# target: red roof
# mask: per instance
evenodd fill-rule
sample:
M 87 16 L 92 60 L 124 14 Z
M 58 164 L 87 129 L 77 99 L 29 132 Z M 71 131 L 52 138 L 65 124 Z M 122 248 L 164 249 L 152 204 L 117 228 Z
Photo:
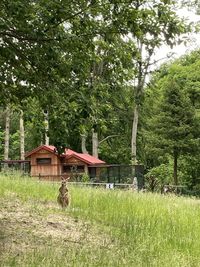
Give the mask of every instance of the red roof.
M 84 162 L 89 165 L 92 165 L 105 164 L 105 162 L 91 155 L 82 153 L 78 153 L 70 149 L 65 149 L 65 153 L 62 154 L 62 157 L 66 157 L 68 159 L 74 157 Z M 26 154 L 26 157 L 28 157 L 42 149 L 46 150 L 52 153 L 56 153 L 56 147 L 54 146 L 48 145 L 50 146 L 44 145 L 42 145 L 34 149 Z
M 88 154 L 80 153 L 78 153 L 70 149 L 66 149 L 65 153 L 65 157 L 69 159 L 69 158 L 74 157 L 79 159 L 90 165 L 101 164 L 105 164 L 105 162 L 95 157 Z

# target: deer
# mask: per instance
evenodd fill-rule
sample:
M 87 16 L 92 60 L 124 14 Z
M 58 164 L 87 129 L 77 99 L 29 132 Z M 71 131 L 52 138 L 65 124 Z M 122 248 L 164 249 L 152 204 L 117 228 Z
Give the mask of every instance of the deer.
M 69 180 L 70 177 L 67 178 L 61 177 L 62 180 L 61 185 L 59 189 L 59 194 L 57 198 L 57 201 L 60 206 L 64 209 L 65 208 L 69 205 L 69 199 L 68 190 L 66 186 L 67 180 Z

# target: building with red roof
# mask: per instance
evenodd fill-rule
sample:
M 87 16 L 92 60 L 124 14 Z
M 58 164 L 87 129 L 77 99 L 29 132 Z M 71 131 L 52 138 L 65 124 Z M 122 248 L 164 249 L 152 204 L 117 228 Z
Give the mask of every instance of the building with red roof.
M 100 167 L 101 166 L 106 164 L 105 162 L 91 155 L 83 153 L 78 153 L 70 149 L 65 149 L 65 152 L 60 155 L 57 151 L 56 147 L 49 145 L 41 145 L 26 154 L 26 159 L 30 159 L 31 172 L 31 176 L 36 176 L 43 177 L 49 179 L 60 178 L 61 176 L 65 176 L 73 178 L 72 176 L 77 175 L 81 175 L 85 173 L 90 175 L 91 173 L 96 176 Z

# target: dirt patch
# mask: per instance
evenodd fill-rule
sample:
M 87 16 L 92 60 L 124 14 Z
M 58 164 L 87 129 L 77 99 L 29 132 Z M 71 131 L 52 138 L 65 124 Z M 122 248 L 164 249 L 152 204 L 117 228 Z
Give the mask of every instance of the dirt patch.
M 36 206 L 29 203 L 23 204 L 17 197 L 12 196 L 12 198 L 0 199 L 0 255 L 1 259 L 5 259 L 7 257 L 15 257 L 24 253 L 47 246 L 60 246 L 64 245 L 71 246 L 80 246 L 87 245 L 87 247 L 91 247 L 106 246 L 111 243 L 108 237 L 99 231 L 93 226 L 86 222 L 72 218 L 66 213 L 61 211 L 59 207 L 55 204 L 38 202 L 37 204 L 37 208 L 33 208 Z M 49 207 L 49 213 L 46 212 Z M 54 212 L 52 211 L 52 207 L 54 208 Z

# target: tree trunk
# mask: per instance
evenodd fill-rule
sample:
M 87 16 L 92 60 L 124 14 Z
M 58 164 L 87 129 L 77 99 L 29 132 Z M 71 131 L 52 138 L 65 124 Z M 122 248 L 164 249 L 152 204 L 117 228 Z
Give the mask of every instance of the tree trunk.
M 139 38 L 137 38 L 137 47 L 139 55 L 137 62 L 137 66 L 138 72 L 136 81 L 136 85 L 134 86 L 135 106 L 134 111 L 134 115 L 132 127 L 131 149 L 131 156 L 132 164 L 136 164 L 137 162 L 137 134 L 138 124 L 139 110 L 139 106 L 142 102 L 141 97 L 143 96 L 146 77 L 148 73 L 151 58 L 154 53 L 155 47 L 156 46 L 152 46 L 150 50 L 146 49 L 145 48 L 145 43 L 143 43 L 143 39 Z M 140 6 L 136 7 L 139 8 L 139 7 Z M 148 54 L 145 53 L 148 52 Z
M 49 124 L 48 115 L 48 111 L 44 111 L 44 117 L 45 131 L 45 145 L 49 145 Z
M 93 130 L 92 133 L 92 153 L 94 157 L 98 158 L 98 133 Z
M 177 174 L 178 168 L 178 154 L 176 150 L 174 148 L 174 164 L 173 168 L 174 174 L 173 172 L 174 180 L 174 184 L 177 185 L 178 183 L 178 172 Z
M 86 148 L 86 135 L 85 134 L 81 134 L 81 145 L 82 153 L 87 154 L 88 154 L 88 152 Z
M 25 136 L 24 131 L 24 123 L 23 112 L 21 109 L 20 114 L 20 159 L 23 160 L 25 159 L 25 150 L 24 145 L 25 141 L 24 143 L 25 139 L 24 141 Z
M 9 142 L 10 126 L 10 109 L 8 106 L 6 109 L 6 115 L 5 130 L 5 134 L 4 149 L 4 160 L 8 160 L 9 158 Z
M 137 140 L 137 136 L 138 120 L 139 113 L 138 110 L 138 105 L 136 104 L 134 111 L 134 115 L 132 127 L 132 131 L 131 146 L 131 155 L 132 163 L 135 164 L 136 164 L 136 156 Z

